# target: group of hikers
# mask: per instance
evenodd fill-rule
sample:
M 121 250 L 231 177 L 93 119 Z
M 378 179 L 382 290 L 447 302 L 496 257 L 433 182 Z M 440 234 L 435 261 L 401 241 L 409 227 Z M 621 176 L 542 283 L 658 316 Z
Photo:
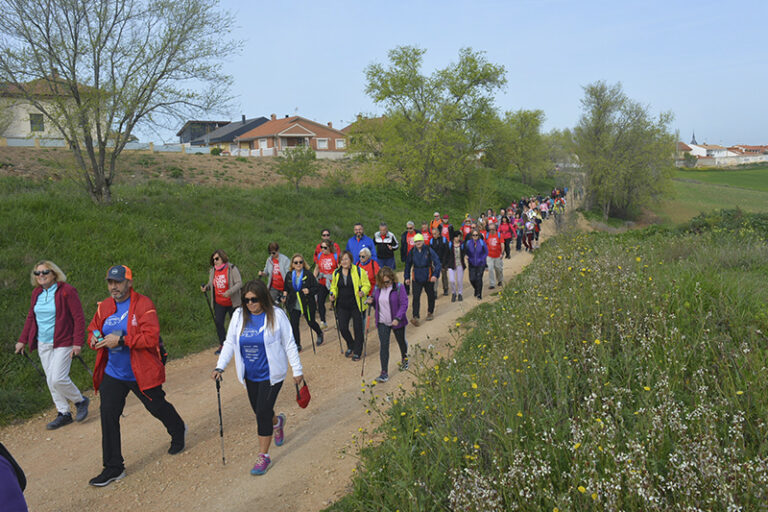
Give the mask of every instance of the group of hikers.
M 283 445 L 286 416 L 274 413 L 274 406 L 290 365 L 295 385 L 303 385 L 303 370 L 299 355 L 302 350 L 300 324 L 302 317 L 309 327 L 314 347 L 324 345 L 329 307 L 333 313 L 340 344 L 342 337 L 346 344 L 345 356 L 354 362 L 361 359 L 371 316 L 379 338 L 381 371 L 376 382 L 387 383 L 391 334 L 400 348 L 400 370 L 408 370 L 407 313 L 410 302 L 412 325 L 421 325 L 421 291 L 427 295 L 427 321 L 433 320 L 439 287 L 452 302 L 462 301 L 465 269 L 475 298 L 482 299 L 485 272 L 492 290 L 503 285 L 503 258 L 510 258 L 513 251 L 532 251 L 538 247 L 542 221 L 551 215 L 561 215 L 565 209 L 567 189 L 554 189 L 550 195 L 524 198 L 497 212 L 491 208 L 474 218 L 467 214 L 458 227 L 451 224 L 449 216 L 435 212 L 431 221 L 421 223 L 421 230 L 411 220 L 398 238 L 383 221 L 372 238 L 365 235 L 363 224 L 357 223 L 343 250 L 325 228 L 309 260 L 298 251 L 288 258 L 275 241 L 268 245 L 268 256 L 259 277 L 243 284 L 241 273 L 220 248 L 210 255 L 208 281 L 200 289 L 207 296 L 218 335 L 217 364 L 210 377 L 218 382 L 233 357 L 238 379 L 245 387 L 257 421 L 259 452 L 251 474 L 262 475 L 270 468 L 269 444 Z M 162 422 L 170 437 L 169 455 L 184 451 L 187 426 L 161 389 L 165 379 L 165 355 L 154 302 L 133 289 L 133 271 L 123 264 L 109 267 L 105 277 L 109 297 L 100 303 L 86 329 L 83 309 L 76 289 L 66 281 L 66 275 L 53 261 L 40 260 L 29 274 L 34 289 L 24 328 L 15 347 L 16 353 L 37 349 L 58 416 L 46 426 L 50 431 L 87 418 L 89 401 L 68 377 L 72 360 L 78 358 L 85 340 L 97 352 L 93 376 L 94 390 L 100 393 L 100 416 L 102 435 L 102 472 L 88 483 L 101 487 L 126 476 L 121 447 L 120 419 L 128 392 L 132 392 L 155 418 Z M 396 274 L 398 257 L 404 268 L 402 278 Z M 74 420 L 68 403 L 76 405 Z

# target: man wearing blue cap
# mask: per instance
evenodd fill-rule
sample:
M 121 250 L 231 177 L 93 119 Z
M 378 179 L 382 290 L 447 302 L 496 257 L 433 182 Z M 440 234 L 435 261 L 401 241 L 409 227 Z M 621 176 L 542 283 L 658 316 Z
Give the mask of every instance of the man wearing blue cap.
M 102 487 L 125 476 L 125 469 L 121 449 L 120 417 L 123 411 L 128 393 L 133 392 L 151 414 L 162 422 L 171 438 L 168 454 L 177 454 L 185 448 L 185 424 L 173 406 L 166 400 L 162 385 L 165 380 L 165 370 L 160 353 L 158 317 L 153 302 L 147 297 L 137 293 L 132 287 L 132 270 L 126 266 L 117 264 L 108 270 L 106 278 L 111 297 L 98 304 L 97 311 L 88 327 L 90 347 L 98 351 L 93 376 L 94 389 L 101 394 L 100 409 L 102 434 L 103 472 L 89 481 L 90 485 Z

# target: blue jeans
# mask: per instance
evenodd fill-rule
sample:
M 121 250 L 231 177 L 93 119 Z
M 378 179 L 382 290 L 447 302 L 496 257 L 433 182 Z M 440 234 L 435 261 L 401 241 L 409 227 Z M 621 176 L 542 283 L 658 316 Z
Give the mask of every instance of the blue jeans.
M 378 262 L 381 268 L 382 267 L 386 266 L 392 269 L 392 270 L 396 270 L 396 261 L 394 257 L 392 258 L 384 259 L 378 258 Z

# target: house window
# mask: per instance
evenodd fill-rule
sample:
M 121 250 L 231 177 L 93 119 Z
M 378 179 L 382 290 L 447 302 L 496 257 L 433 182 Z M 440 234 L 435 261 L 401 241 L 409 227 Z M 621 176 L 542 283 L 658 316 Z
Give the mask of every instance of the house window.
M 44 119 L 43 114 L 30 114 L 30 131 L 35 132 L 40 132 L 44 131 Z
M 318 138 L 317 141 L 317 149 L 320 150 L 327 150 L 328 148 L 328 139 L 326 138 Z
M 336 139 L 335 143 L 336 149 L 345 149 L 346 147 L 346 143 L 345 139 Z

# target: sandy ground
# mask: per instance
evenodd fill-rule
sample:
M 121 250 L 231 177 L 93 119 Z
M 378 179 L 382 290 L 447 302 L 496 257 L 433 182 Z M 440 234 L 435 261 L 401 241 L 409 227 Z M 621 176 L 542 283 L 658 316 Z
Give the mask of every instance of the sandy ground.
M 248 473 L 257 455 L 256 422 L 244 389 L 229 368 L 225 375 L 222 392 L 226 465 L 222 464 L 215 385 L 209 376 L 217 360 L 211 350 L 168 363 L 165 387 L 169 401 L 175 406 L 189 427 L 186 449 L 176 457 L 166 454 L 170 439 L 161 423 L 150 416 L 133 395 L 129 396 L 122 423 L 122 438 L 127 478 L 103 488 L 90 487 L 87 482 L 101 471 L 101 437 L 97 397 L 90 392 L 91 410 L 87 421 L 50 432 L 44 426 L 55 415 L 53 409 L 32 420 L 0 430 L 0 437 L 25 471 L 29 482 L 25 494 L 31 511 L 148 511 L 173 510 L 241 511 L 258 509 L 274 511 L 321 510 L 347 493 L 357 460 L 354 437 L 360 427 L 372 428 L 361 393 L 361 363 L 340 356 L 338 339 L 330 312 L 325 344 L 313 355 L 305 323 L 302 338 L 305 349 L 300 358 L 313 396 L 308 409 L 299 409 L 289 377 L 278 399 L 276 411 L 287 414 L 286 441 L 282 447 L 271 447 L 273 464 L 267 474 L 255 478 Z M 434 320 L 418 327 L 408 326 L 406 338 L 410 344 L 431 344 L 444 348 L 451 339 L 449 328 L 477 303 L 465 275 L 465 301 L 453 303 L 439 291 Z M 409 383 L 413 375 L 396 370 L 400 352 L 392 339 L 389 382 L 375 388 L 381 396 Z M 380 374 L 378 336 L 371 327 L 363 380 L 370 381 Z M 522 270 L 534 257 L 529 253 L 513 253 L 512 259 L 504 260 L 504 281 Z M 543 224 L 543 237 L 555 230 L 551 219 Z M 483 301 L 496 300 L 487 288 L 487 273 Z M 422 319 L 426 313 L 426 297 L 422 297 Z

